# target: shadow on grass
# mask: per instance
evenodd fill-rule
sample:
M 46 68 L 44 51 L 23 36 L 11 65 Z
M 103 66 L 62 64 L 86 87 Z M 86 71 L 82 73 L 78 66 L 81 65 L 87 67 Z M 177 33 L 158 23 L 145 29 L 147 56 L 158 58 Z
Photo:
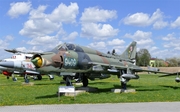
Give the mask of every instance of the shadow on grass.
M 40 83 L 38 84 L 33 84 L 36 85 L 60 85 L 60 83 Z
M 166 90 L 168 89 L 164 89 L 150 88 L 143 88 L 143 86 L 137 86 L 127 85 L 127 89 L 135 89 L 137 91 L 157 91 Z M 115 88 L 121 88 L 121 86 L 119 85 L 114 85 Z
M 177 90 L 175 89 L 180 89 L 180 87 L 174 86 L 169 86 L 159 85 L 162 87 L 171 88 Z
M 133 89 L 132 88 L 134 89 L 142 87 L 143 86 L 137 86 L 127 85 L 127 89 L 129 88 Z M 119 85 L 117 84 L 112 85 L 115 87 L 113 88 L 120 88 L 121 89 L 122 88 L 120 84 Z
M 110 82 L 93 82 L 89 83 L 89 85 L 107 85 L 112 83 Z
M 157 91 L 168 90 L 166 89 L 159 89 L 149 88 L 146 88 L 142 89 L 136 89 L 136 91 Z
M 91 93 L 112 93 L 111 89 L 121 89 L 122 88 L 121 85 L 115 84 L 111 87 L 103 88 L 98 88 L 98 90 L 96 91 L 88 92 Z M 135 86 L 127 85 L 127 89 L 134 89 L 141 88 L 141 86 Z M 103 83 L 105 82 L 101 82 L 99 83 Z M 96 87 L 95 86 L 95 88 L 96 88 Z

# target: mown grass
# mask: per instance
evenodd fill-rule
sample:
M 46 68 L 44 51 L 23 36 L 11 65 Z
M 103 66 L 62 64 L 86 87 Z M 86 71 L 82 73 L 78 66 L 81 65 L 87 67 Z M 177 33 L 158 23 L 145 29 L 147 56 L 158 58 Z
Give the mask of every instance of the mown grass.
M 131 80 L 128 84 L 128 88 L 136 89 L 136 93 L 113 93 L 112 94 L 111 89 L 116 88 L 120 88 L 120 84 L 119 80 L 116 76 L 112 76 L 108 79 L 92 81 L 89 81 L 89 86 L 92 87 L 97 87 L 99 91 L 90 93 L 84 93 L 79 95 L 75 97 L 75 101 L 73 97 L 61 96 L 61 100 L 59 102 L 58 100 L 57 91 L 59 86 L 65 84 L 60 84 L 61 77 L 56 76 L 54 80 L 49 80 L 48 76 L 43 76 L 43 78 L 41 81 L 32 79 L 29 81 L 35 84 L 31 86 L 26 85 L 22 85 L 23 79 L 23 77 L 18 77 L 18 81 L 14 83 L 11 79 L 7 80 L 5 76 L 1 75 L 0 76 L 0 106 L 11 105 L 23 105 L 46 104 L 65 104 L 88 103 L 110 103 L 133 102 L 163 102 L 180 101 L 179 92 L 180 94 L 180 85 L 174 81 L 174 79 L 176 77 L 172 77 L 158 78 L 158 75 L 142 74 L 141 74 L 139 80 Z

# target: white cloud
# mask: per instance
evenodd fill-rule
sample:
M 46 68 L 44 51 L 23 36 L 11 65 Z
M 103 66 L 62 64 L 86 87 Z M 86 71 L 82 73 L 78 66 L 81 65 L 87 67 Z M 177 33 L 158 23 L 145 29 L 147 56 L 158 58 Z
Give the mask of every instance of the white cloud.
M 156 21 L 153 25 L 153 28 L 156 29 L 162 29 L 166 27 L 167 25 L 168 27 L 168 22 L 165 22 L 161 20 L 160 21 Z
M 137 14 L 129 15 L 125 18 L 124 18 L 123 22 L 124 20 L 124 24 L 128 25 L 141 26 L 148 26 L 149 24 L 148 20 L 149 22 L 149 15 L 148 14 L 140 13 L 135 13 Z
M 7 46 L 10 45 L 3 40 L 0 40 L 0 46 L 1 44 L 0 49 L 4 49 L 6 45 Z
M 166 34 L 168 35 L 164 37 L 161 39 L 165 41 L 165 43 L 163 43 L 163 47 L 168 48 L 166 49 L 170 49 L 170 51 L 175 50 L 178 50 L 179 53 L 180 47 L 180 43 L 179 45 L 180 41 L 180 37 L 176 37 L 175 34 L 176 33 L 169 33 L 171 34 Z M 174 51 L 176 52 L 178 51 Z
M 169 41 L 176 39 L 174 35 L 174 33 L 170 33 L 172 34 L 169 34 L 166 36 L 162 38 L 162 40 Z
M 68 35 L 69 36 L 65 36 L 64 35 L 63 40 L 67 40 L 71 41 L 75 39 L 78 35 L 78 32 L 73 32 Z
M 163 21 L 163 11 L 162 13 L 160 9 L 157 9 L 156 12 L 153 13 L 151 17 L 150 14 L 140 12 L 130 15 L 129 15 L 123 19 L 124 24 L 129 25 L 138 26 L 145 27 L 143 26 L 148 26 L 152 24 L 155 24 L 152 26 L 156 29 L 160 29 L 166 27 L 168 23 Z M 159 24 L 162 23 L 164 24 Z
M 5 37 L 5 41 L 13 41 L 14 39 L 14 37 L 10 35 L 8 35 Z
M 87 46 L 93 49 L 99 50 L 103 50 L 106 49 L 106 45 L 105 42 L 101 42 L 103 41 L 99 42 L 97 42 L 91 43 Z
M 38 6 L 38 7 L 39 8 L 31 10 L 29 14 L 31 16 L 29 17 L 31 20 L 36 19 L 40 19 L 47 18 L 47 14 L 44 13 L 45 9 L 46 11 L 47 6 L 42 5 Z
M 81 29 L 82 31 L 81 35 L 82 37 L 86 37 L 90 38 L 88 37 L 93 37 L 93 39 L 100 40 L 104 40 L 110 37 L 116 36 L 117 35 L 119 31 L 118 29 L 114 29 L 111 25 L 107 24 L 101 24 L 89 23 L 85 23 L 87 24 L 82 24 L 82 28 Z
M 96 7 L 89 7 L 91 8 L 86 8 L 82 14 L 82 17 L 79 19 L 83 22 L 105 22 L 109 19 L 113 19 L 117 17 L 116 11 L 114 10 L 108 10 L 100 9 Z
M 155 46 L 152 47 L 148 50 L 151 52 L 158 50 L 159 48 Z
M 25 48 L 27 47 L 19 47 L 15 49 L 18 51 L 28 52 L 29 51 Z
M 139 30 L 137 31 L 132 35 L 133 34 L 127 34 L 129 33 L 125 34 L 124 38 L 125 37 L 128 38 L 132 38 L 133 40 L 137 42 L 138 46 L 143 47 L 148 47 L 152 45 L 154 43 L 152 39 L 151 40 L 152 33 L 150 32 L 144 32 Z
M 144 40 L 143 39 L 141 40 L 137 40 L 137 44 L 144 47 L 148 47 L 152 45 L 153 44 L 153 40 L 149 38 L 148 38 Z
M 76 22 L 76 17 L 79 11 L 79 7 L 78 7 L 77 3 L 70 3 L 70 5 L 66 5 L 62 3 L 57 6 L 59 7 L 54 8 L 51 13 L 45 13 L 45 11 L 48 7 L 44 5 L 40 5 L 37 9 L 32 9 L 29 14 L 29 20 L 27 20 L 24 24 L 23 30 L 22 28 L 19 32 L 19 34 L 20 34 L 27 37 L 31 37 L 32 39 L 26 42 L 28 44 L 32 46 L 32 50 L 40 51 L 38 50 L 40 49 L 44 51 L 49 50 L 53 48 L 60 43 L 62 43 L 59 39 L 60 35 L 61 37 L 65 37 L 61 39 L 70 40 L 68 39 L 73 40 L 78 36 L 78 33 L 77 32 L 73 32 L 68 35 L 67 34 L 63 29 L 62 27 L 63 23 L 69 23 L 71 24 Z
M 38 46 L 36 45 L 42 45 L 47 47 L 48 45 L 53 44 L 53 45 L 57 43 L 58 42 L 58 38 L 53 36 L 45 36 L 43 37 L 38 37 L 34 38 L 31 40 L 27 42 L 27 44 L 34 45 Z
M 72 3 L 68 6 L 64 5 L 66 4 L 61 3 L 58 7 L 53 10 L 52 13 L 48 14 L 44 13 L 45 9 L 46 11 L 47 6 L 40 5 L 37 9 L 35 9 L 31 10 L 29 20 L 28 20 L 24 23 L 24 27 L 18 32 L 22 35 L 28 37 L 34 37 L 32 38 L 41 37 L 46 37 L 44 36 L 55 34 L 53 35 L 58 35 L 59 32 L 57 32 L 63 28 L 61 28 L 63 23 L 63 22 L 68 23 L 73 23 L 77 20 L 75 20 L 78 13 L 78 7 L 77 3 Z
M 174 28 L 180 28 L 180 15 L 175 21 L 171 23 L 171 27 Z
M 8 12 L 8 15 L 12 17 L 12 18 L 16 18 L 20 16 L 21 15 L 27 14 L 30 10 L 31 8 L 31 4 L 32 6 L 31 2 L 18 2 L 16 3 L 11 3 L 10 6 L 11 6 Z
M 69 7 L 68 5 L 67 7 L 65 4 L 61 3 L 58 7 L 54 9 L 52 13 L 48 15 L 50 17 L 48 18 L 52 20 L 50 21 L 57 22 L 61 22 L 72 23 L 76 22 L 76 17 L 79 12 L 79 8 L 77 4 L 78 3 L 70 3 Z
M 47 18 L 43 18 L 41 19 L 37 19 L 39 20 L 35 19 L 31 20 L 33 19 L 28 20 L 24 25 L 24 27 L 22 30 L 21 29 L 19 33 L 24 36 L 31 37 L 44 36 L 48 34 L 50 34 L 58 30 L 61 26 L 61 24 L 54 23 Z
M 180 49 L 180 45 L 179 42 L 180 44 L 180 39 L 178 38 L 179 39 L 175 39 L 171 41 L 169 41 L 163 45 L 165 46 L 163 47 L 168 48 L 175 49 L 180 50 L 179 47 Z
M 159 48 L 158 50 L 151 52 L 151 57 L 155 58 L 164 59 L 164 56 L 166 56 L 166 57 L 170 55 L 169 53 L 170 53 L 168 49 L 162 49 L 160 50 Z M 162 56 L 162 54 L 163 54 L 163 55 Z
M 125 34 L 125 37 L 130 38 L 132 38 L 134 40 L 139 40 L 149 38 L 153 35 L 152 34 L 151 32 L 145 32 L 138 30 L 132 35 L 133 34 L 127 34 L 129 33 Z
M 11 41 L 13 41 L 14 37 L 10 35 L 8 35 L 3 38 L 5 39 L 0 39 L 0 46 L 1 44 L 0 49 L 4 50 L 5 48 L 6 50 Z
M 86 8 L 82 14 L 81 18 L 80 18 L 82 26 L 81 31 L 82 31 L 81 33 L 81 37 L 94 38 L 92 39 L 99 40 L 104 40 L 108 38 L 113 37 L 117 35 L 119 31 L 118 29 L 114 29 L 110 24 L 106 24 L 98 23 L 99 22 L 108 22 L 106 21 L 114 19 L 118 16 L 117 15 L 115 10 L 108 10 L 100 9 L 97 7 L 89 7 L 91 8 Z
M 121 45 L 121 46 L 126 42 L 123 40 L 121 40 L 117 38 L 115 39 L 114 39 L 111 41 L 106 42 L 108 43 L 108 45 L 118 46 Z

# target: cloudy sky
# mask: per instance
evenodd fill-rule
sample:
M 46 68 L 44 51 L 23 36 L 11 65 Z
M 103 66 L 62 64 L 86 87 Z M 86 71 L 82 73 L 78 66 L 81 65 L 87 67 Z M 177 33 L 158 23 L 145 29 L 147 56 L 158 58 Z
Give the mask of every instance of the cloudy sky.
M 0 59 L 9 57 L 13 54 L 5 53 L 4 49 L 16 49 L 24 51 L 46 51 L 50 50 L 57 45 L 64 42 L 77 44 L 90 47 L 104 52 L 111 51 L 115 49 L 118 54 L 121 54 L 127 46 L 133 41 L 137 41 L 138 49 L 144 48 L 148 49 L 152 57 L 163 58 L 163 59 L 173 57 L 180 57 L 180 9 L 179 11 L 180 4 L 180 0 L 29 0 L 25 1 L 17 0 L 1 0 L 0 7 Z

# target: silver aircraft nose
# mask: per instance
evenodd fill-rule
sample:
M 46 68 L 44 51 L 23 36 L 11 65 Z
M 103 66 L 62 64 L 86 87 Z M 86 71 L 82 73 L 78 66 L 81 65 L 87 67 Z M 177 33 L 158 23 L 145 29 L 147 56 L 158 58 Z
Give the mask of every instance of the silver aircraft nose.
M 12 61 L 8 61 L 4 62 L 0 62 L 0 66 L 4 67 L 13 68 L 14 68 L 14 62 Z

